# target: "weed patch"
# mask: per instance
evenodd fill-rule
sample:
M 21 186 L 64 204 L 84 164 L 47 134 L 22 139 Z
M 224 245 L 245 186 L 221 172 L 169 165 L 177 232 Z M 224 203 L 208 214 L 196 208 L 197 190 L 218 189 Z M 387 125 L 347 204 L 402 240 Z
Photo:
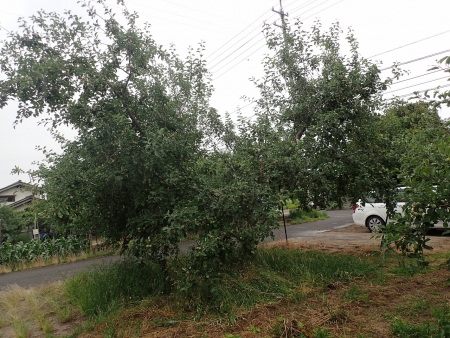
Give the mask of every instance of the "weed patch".
M 289 210 L 289 215 L 287 219 L 287 223 L 290 224 L 298 224 L 312 222 L 325 219 L 329 217 L 328 216 L 325 212 L 318 211 L 314 209 L 305 210 L 299 209 L 291 209 L 293 210 Z

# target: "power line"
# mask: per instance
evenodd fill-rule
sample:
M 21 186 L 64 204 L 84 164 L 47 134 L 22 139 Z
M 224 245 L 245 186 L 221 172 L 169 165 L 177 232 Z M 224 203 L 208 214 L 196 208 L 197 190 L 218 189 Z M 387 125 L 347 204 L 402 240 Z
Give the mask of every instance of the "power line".
M 258 40 L 258 41 L 245 50 L 240 54 L 238 55 L 227 63 L 215 71 L 217 72 L 219 71 L 235 60 L 240 56 L 253 47 L 261 41 L 262 40 Z M 264 44 L 263 47 L 265 46 Z M 216 78 L 217 80 L 217 77 Z
M 417 93 L 427 92 L 428 91 L 438 89 L 449 87 L 450 87 L 450 84 L 446 84 L 448 85 L 439 86 L 439 88 L 431 88 L 424 90 L 419 91 L 415 91 L 415 92 L 399 96 L 397 96 L 387 99 L 390 100 L 394 100 L 394 99 L 406 97 Z
M 254 51 L 242 60 L 237 63 L 228 69 L 224 72 L 213 79 L 214 80 L 218 79 L 220 77 L 247 59 L 265 46 L 265 44 L 261 46 L 261 47 Z M 341 0 L 319 11 L 304 19 L 302 20 L 305 20 L 337 4 L 343 1 L 344 0 Z M 258 40 L 252 47 L 258 43 L 264 40 L 264 38 Z M 242 55 L 242 54 L 243 53 L 239 54 Z
M 200 29 L 203 30 L 206 28 L 198 26 L 182 22 L 168 19 L 153 15 L 147 14 L 142 12 L 134 11 L 140 15 L 158 19 L 165 21 L 187 26 Z M 210 28 L 207 30 L 223 34 L 228 34 L 224 32 L 219 30 L 211 29 Z M 121 8 L 121 7 L 114 5 L 109 5 L 110 7 Z M 200 20 L 193 20 L 195 21 L 199 21 Z M 191 19 L 192 18 L 186 17 L 187 18 Z M 218 26 L 221 27 L 225 27 L 223 26 Z M 204 22 L 205 21 L 200 21 L 202 22 Z M 150 6 L 145 6 L 148 7 Z
M 436 71 L 429 72 L 413 77 L 398 81 L 397 81 L 391 84 L 394 85 L 400 83 L 405 82 L 418 78 L 425 76 L 426 76 L 430 75 L 434 73 L 441 72 L 444 70 L 440 69 L 438 70 L 434 70 Z
M 209 68 L 213 68 L 217 65 L 224 61 L 243 47 L 261 34 L 261 32 L 258 32 L 254 37 L 248 40 L 232 52 L 218 62 L 210 66 L 209 67 Z M 217 57 L 210 61 L 211 62 L 215 60 L 219 57 L 225 53 L 225 52 L 222 53 L 217 56 Z M 233 45 L 231 46 L 235 46 L 238 42 L 242 41 L 243 38 L 237 42 Z M 248 36 L 250 34 L 247 34 L 244 38 Z M 261 39 L 257 41 L 259 42 L 263 39 Z M 250 32 L 251 34 L 254 30 Z
M 309 9 L 302 14 L 304 14 L 320 6 L 325 3 L 330 1 L 331 0 L 326 0 L 317 5 Z M 297 18 L 300 16 L 295 17 Z M 290 11 L 293 12 L 295 11 Z
M 260 16 L 250 24 L 229 40 L 224 44 L 217 49 L 206 58 L 209 58 L 211 57 L 227 45 L 232 41 L 238 36 L 250 27 L 257 22 L 265 15 L 266 15 L 267 11 Z M 231 47 L 235 46 L 237 44 L 256 30 L 260 27 L 256 27 L 253 29 L 243 37 L 233 44 Z M 227 51 L 225 51 L 210 61 L 209 62 L 209 63 L 213 61 L 225 53 Z M 267 20 L 273 17 L 276 14 L 272 14 Z M 286 5 L 288 6 L 293 4 L 293 3 Z M 295 3 L 296 0 L 294 0 Z
M 415 59 L 411 60 L 401 63 L 397 64 L 397 66 L 400 66 L 415 62 L 428 58 L 445 53 L 450 52 L 450 49 L 446 50 L 432 54 Z M 380 70 L 381 71 L 387 70 L 392 68 L 395 66 L 389 66 L 391 67 L 387 67 Z
M 254 51 L 246 57 L 228 69 L 224 72 L 219 75 L 212 80 L 216 80 L 225 74 L 238 65 L 249 58 L 250 56 L 254 54 L 261 49 L 267 45 L 263 44 L 262 46 Z M 262 40 L 260 40 L 256 43 L 258 43 Z
M 6 28 L 1 25 L 0 24 L 0 28 L 4 29 L 6 32 L 10 33 L 10 31 L 6 29 Z
M 388 94 L 402 90 L 418 86 L 424 84 L 440 80 L 447 78 L 449 78 L 449 76 L 444 76 L 446 77 L 443 77 L 427 81 L 413 85 L 394 90 L 385 93 L 383 94 Z
M 3 9 L 1 13 L 12 15 L 20 17 L 21 15 L 15 13 L 3 11 Z
M 400 46 L 389 50 L 369 57 L 369 59 L 374 57 L 382 55 L 396 50 L 409 46 L 435 37 L 450 32 L 450 30 L 449 30 L 442 32 L 435 35 L 424 38 L 423 39 L 412 42 L 405 45 Z
M 220 47 L 217 49 L 211 54 L 208 56 L 210 57 L 216 53 L 223 48 L 232 41 L 243 32 L 248 28 L 258 21 L 265 15 L 266 15 L 267 11 L 266 11 L 259 17 L 245 28 L 228 41 Z M 260 27 L 256 27 L 242 38 L 233 44 L 231 47 L 235 46 L 235 45 L 241 41 L 246 37 L 259 28 Z M 214 61 L 216 59 L 225 53 L 226 52 L 223 52 L 220 54 L 212 60 L 210 62 Z M 273 16 L 272 14 L 271 18 Z
M 214 80 L 216 80 L 223 75 L 228 72 L 239 64 L 247 59 L 258 51 L 262 48 L 265 47 L 265 44 L 259 48 L 255 50 L 255 51 L 248 55 L 243 59 L 231 67 L 221 74 L 215 77 Z M 315 15 L 343 1 L 344 0 L 341 0 L 311 15 L 304 19 L 305 20 L 310 18 L 310 17 Z M 264 38 L 263 38 L 259 40 L 254 44 L 253 43 L 252 47 L 256 45 L 258 43 L 264 40 Z M 251 49 L 249 48 L 245 50 L 248 51 L 246 50 Z M 232 61 L 236 59 L 236 58 L 232 60 Z M 219 69 L 219 70 L 223 68 L 223 67 Z M 242 54 L 243 53 L 239 54 L 242 55 Z
M 345 0 L 341 0 L 337 2 L 317 12 L 301 20 L 305 20 L 325 10 L 330 8 L 331 7 L 332 7 Z M 300 16 L 296 16 L 298 17 L 294 17 L 296 18 L 300 18 Z
M 230 115 L 235 113 L 241 110 L 242 109 L 243 109 L 253 104 L 255 102 L 251 102 L 246 105 L 242 107 L 240 107 L 232 112 L 231 111 Z M 250 117 L 248 118 L 250 118 L 256 115 L 255 113 L 254 115 L 253 115 Z

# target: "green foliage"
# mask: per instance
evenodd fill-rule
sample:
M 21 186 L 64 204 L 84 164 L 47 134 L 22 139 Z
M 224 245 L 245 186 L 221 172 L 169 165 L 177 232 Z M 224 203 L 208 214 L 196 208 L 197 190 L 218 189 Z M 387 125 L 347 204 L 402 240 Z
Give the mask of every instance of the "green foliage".
M 305 30 L 300 20 L 291 25 L 287 24 L 287 30 L 282 32 L 267 24 L 264 29 L 270 53 L 263 61 L 265 73 L 263 79 L 254 81 L 262 96 L 256 101 L 259 120 L 269 119 L 278 138 L 279 155 L 276 170 L 289 178 L 289 182 L 280 182 L 283 188 L 299 200 L 301 206 L 307 206 L 310 201 L 319 206 L 324 207 L 331 203 L 336 203 L 341 207 L 345 196 L 355 200 L 371 191 L 383 191 L 394 185 L 389 173 L 390 159 L 385 157 L 385 149 L 389 141 L 385 140 L 373 131 L 379 118 L 376 113 L 381 104 L 381 93 L 391 81 L 381 81 L 378 67 L 358 54 L 358 44 L 350 30 L 345 38 L 350 51 L 348 56 L 341 54 L 341 29 L 337 23 L 332 25 L 329 30 L 323 30 L 319 22 L 315 23 L 311 29 Z
M 313 334 L 313 338 L 327 338 L 331 337 L 331 336 L 328 329 L 326 328 L 317 328 L 319 329 L 315 329 Z
M 31 262 L 39 258 L 46 260 L 55 257 L 66 257 L 70 255 L 75 255 L 80 253 L 89 251 L 89 241 L 83 238 L 70 237 L 68 238 L 62 238 L 38 241 L 39 240 L 34 240 L 27 243 L 20 242 L 16 244 L 12 244 L 8 242 L 4 243 L 4 245 L 0 247 L 0 265 L 6 265 L 14 268 L 17 264 Z
M 437 107 L 440 107 L 444 105 L 450 106 L 450 90 L 442 91 L 438 88 L 437 88 L 432 92 L 432 96 L 427 90 L 420 99 L 425 99 L 429 101 L 429 102 Z M 437 70 L 441 70 L 447 73 L 450 73 L 450 56 L 445 56 L 438 61 L 436 66 L 432 67 L 429 71 Z M 415 96 L 419 96 L 418 92 Z
M 67 293 L 70 299 L 88 316 L 96 316 L 105 315 L 116 310 L 124 302 L 135 301 L 147 297 L 158 295 L 164 293 L 167 283 L 160 266 L 155 264 L 148 264 L 144 265 L 133 262 L 125 261 L 109 265 L 101 266 L 86 272 L 81 273 L 69 280 L 66 284 Z
M 191 232 L 199 233 L 198 245 L 192 251 L 190 265 L 203 275 L 238 257 L 251 256 L 257 243 L 268 236 L 276 223 L 275 211 L 280 199 L 266 180 L 273 174 L 269 165 L 261 172 L 249 171 L 260 161 L 259 154 L 248 149 L 231 154 L 233 149 L 217 150 L 226 129 L 215 110 L 208 105 L 212 89 L 202 54 L 204 48 L 201 43 L 197 51 L 190 50 L 185 60 L 180 59 L 173 48 L 165 50 L 152 39 L 149 24 L 140 30 L 135 23 L 137 15 L 122 8 L 122 18 L 126 23 L 121 25 L 104 2 L 81 1 L 92 21 L 88 22 L 68 12 L 62 15 L 42 11 L 28 19 L 20 19 L 20 33 L 10 33 L 2 45 L 0 66 L 5 76 L 0 82 L 0 108 L 16 98 L 19 102 L 16 124 L 29 117 L 41 117 L 52 126 L 53 135 L 62 145 L 64 151 L 61 155 L 42 149 L 47 159 L 34 174 L 48 194 L 45 213 L 58 232 L 96 233 L 123 246 L 124 252 L 143 262 L 164 262 L 178 252 L 179 241 Z M 61 124 L 69 125 L 79 134 L 74 141 L 65 140 L 57 132 Z M 105 10 L 106 15 L 98 16 L 97 10 Z M 242 137 L 243 143 L 253 139 Z
M 325 212 L 321 212 L 314 209 L 308 209 L 310 208 L 306 209 L 300 209 L 290 210 L 289 213 L 288 217 L 293 220 L 289 223 L 293 224 L 304 223 L 316 220 L 319 220 L 328 218 L 327 214 Z
M 10 242 L 14 241 L 21 230 L 22 229 L 20 219 L 17 214 L 13 210 L 13 209 L 8 206 L 4 205 L 0 205 L 0 219 L 2 223 L 1 226 L 1 233 L 2 239 L 1 237 L 2 242 L 7 241 L 5 242 Z M 0 248 L 2 244 L 0 241 Z
M 402 167 L 401 176 L 405 185 L 411 188 L 406 190 L 406 203 L 403 208 L 403 215 L 398 218 L 384 229 L 383 244 L 387 249 L 392 243 L 398 249 L 402 251 L 405 256 L 417 258 L 420 265 L 426 265 L 424 251 L 432 248 L 428 244 L 429 238 L 426 237 L 427 231 L 439 222 L 448 227 L 450 216 L 449 202 L 450 198 L 450 155 L 450 149 L 448 145 L 450 141 L 450 136 L 447 129 L 441 128 L 440 132 L 432 143 L 414 143 L 410 144 L 411 149 L 407 154 L 408 165 Z
M 391 325 L 393 335 L 397 337 L 407 338 L 410 337 L 421 337 L 425 338 L 431 337 L 432 333 L 432 328 L 430 323 L 428 322 L 424 324 L 420 325 L 416 325 L 408 323 L 403 320 L 399 318 L 395 318 Z
M 441 121 L 436 110 L 444 104 L 450 104 L 448 91 L 440 93 L 436 90 L 432 98 L 427 92 L 421 97 L 419 102 L 411 103 L 398 102 L 387 112 L 383 121 L 385 125 L 384 129 L 393 140 L 393 151 L 398 157 L 398 169 L 396 173 L 402 185 L 409 186 L 406 197 L 407 201 L 403 208 L 403 214 L 385 228 L 383 232 L 382 245 L 386 248 L 396 247 L 405 256 L 418 259 L 418 267 L 427 265 L 424 255 L 424 250 L 433 249 L 428 244 L 429 240 L 426 236 L 428 230 L 440 222 L 447 228 L 450 217 L 449 201 L 450 175 L 449 167 L 450 157 L 448 122 Z M 439 62 L 443 64 L 442 69 L 448 72 L 449 57 L 444 57 Z M 413 272 L 415 267 L 410 266 Z M 390 209 L 392 213 L 392 203 Z
M 250 308 L 255 305 L 284 298 L 294 297 L 300 286 L 325 286 L 331 283 L 351 281 L 355 278 L 369 273 L 373 268 L 371 264 L 352 256 L 323 254 L 271 248 L 273 249 L 258 249 L 250 263 L 243 265 L 237 265 L 231 270 L 215 276 L 196 276 L 196 284 L 192 283 L 192 278 L 188 278 L 192 271 L 185 267 L 184 257 L 168 261 L 168 268 L 165 272 L 158 264 L 138 264 L 134 261 L 119 262 L 83 273 L 69 280 L 67 284 L 68 293 L 73 302 L 82 308 L 85 313 L 93 317 L 113 311 L 119 306 L 145 298 L 168 297 L 185 310 L 192 310 L 201 315 L 210 311 L 228 315 L 232 322 L 234 308 Z
M 35 224 L 40 230 L 40 232 L 47 232 L 51 229 L 54 234 L 59 234 L 58 230 L 56 227 L 57 222 L 54 221 L 54 216 L 51 215 L 51 211 L 49 207 L 48 201 L 44 199 L 35 199 L 25 210 L 21 211 L 17 211 L 16 214 L 20 221 L 21 225 L 21 229 L 32 228 Z
M 287 200 L 283 206 L 285 210 L 288 209 L 297 209 L 299 206 L 299 201 L 297 200 L 287 199 Z
M 350 286 L 346 292 L 341 292 L 341 298 L 348 301 L 356 300 L 357 301 L 369 301 L 369 297 L 366 292 L 362 290 L 357 286 Z
M 201 43 L 196 51 L 190 49 L 186 60 L 181 60 L 173 48 L 165 50 L 152 39 L 149 24 L 142 29 L 136 25 L 137 13 L 131 13 L 123 6 L 120 20 L 101 0 L 96 4 L 90 1 L 80 1 L 90 17 L 90 22 L 68 12 L 63 15 L 41 11 L 28 19 L 19 18 L 20 32 L 10 32 L 1 47 L 0 64 L 4 76 L 0 82 L 0 109 L 13 99 L 19 101 L 16 124 L 29 117 L 38 117 L 51 126 L 53 135 L 61 144 L 64 151 L 61 155 L 43 149 L 46 159 L 32 175 L 43 184 L 42 189 L 49 194 L 41 215 L 59 232 L 96 233 L 123 246 L 123 252 L 144 263 L 155 262 L 168 269 L 168 259 L 179 254 L 179 241 L 189 233 L 198 233 L 199 239 L 184 262 L 189 274 L 183 278 L 186 290 L 211 283 L 219 274 L 253 257 L 258 243 L 271 235 L 271 230 L 277 226 L 278 208 L 289 197 L 297 199 L 302 207 L 313 201 L 315 205 L 342 204 L 344 197 L 358 198 L 368 191 L 385 189 L 393 184 L 388 174 L 390 162 L 384 156 L 384 140 L 372 132 L 381 93 L 389 82 L 380 80 L 378 67 L 359 55 L 357 43 L 351 31 L 346 35 L 350 56 L 342 55 L 340 47 L 341 30 L 337 23 L 324 33 L 317 22 L 309 32 L 304 30 L 300 21 L 281 35 L 267 25 L 264 31 L 271 54 L 264 59 L 265 78 L 254 82 L 260 91 L 255 121 L 239 118 L 236 124 L 228 115 L 222 124 L 216 110 L 208 105 L 212 90 Z M 58 135 L 59 125 L 68 125 L 77 132 L 77 138 L 71 142 Z M 104 10 L 105 15 L 97 16 L 97 10 Z
M 249 331 L 253 333 L 258 333 L 262 330 L 260 328 L 253 326 L 255 325 L 250 324 L 248 328 L 246 329 Z
M 30 233 L 26 232 L 27 233 L 20 233 L 16 238 L 17 242 L 21 242 L 26 243 L 30 242 L 32 239 L 32 235 Z
M 440 221 L 446 222 L 447 207 L 444 203 L 447 197 L 448 167 L 446 160 L 450 155 L 448 151 L 448 129 L 438 115 L 437 110 L 432 104 L 421 101 L 415 103 L 395 102 L 387 111 L 380 121 L 382 123 L 381 130 L 383 137 L 391 139 L 391 147 L 387 149 L 387 155 L 395 158 L 393 174 L 401 185 L 410 187 L 403 198 L 407 202 L 403 209 L 403 214 L 399 216 L 394 216 L 393 209 L 395 200 L 392 194 L 387 199 L 388 208 L 390 216 L 397 219 L 385 227 L 381 234 L 383 247 L 389 250 L 394 248 L 402 252 L 405 257 L 418 259 L 419 266 L 426 265 L 423 251 L 431 248 L 428 244 L 429 240 L 426 236 L 428 229 Z M 401 261 L 402 267 L 407 269 L 411 273 L 417 270 L 414 266 Z

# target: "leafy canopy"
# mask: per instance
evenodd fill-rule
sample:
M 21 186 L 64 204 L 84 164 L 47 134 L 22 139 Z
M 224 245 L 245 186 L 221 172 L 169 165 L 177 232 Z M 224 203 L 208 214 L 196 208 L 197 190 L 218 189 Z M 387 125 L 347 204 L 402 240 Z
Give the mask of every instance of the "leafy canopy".
M 284 182 L 284 188 L 294 192 L 297 198 L 305 205 L 311 201 L 316 205 L 324 206 L 334 202 L 342 205 L 344 197 L 349 197 L 355 200 L 371 191 L 384 191 L 395 185 L 389 174 L 390 160 L 384 156 L 384 150 L 389 141 L 381 137 L 375 132 L 374 127 L 379 119 L 378 113 L 382 101 L 381 94 L 391 80 L 382 80 L 377 65 L 362 57 L 358 51 L 358 44 L 350 29 L 345 38 L 349 52 L 348 56 L 342 53 L 342 31 L 337 22 L 327 30 L 322 29 L 320 22 L 316 22 L 308 31 L 298 19 L 292 26 L 287 23 L 285 30 L 280 31 L 267 24 L 264 29 L 267 44 L 271 52 L 263 61 L 265 76 L 260 80 L 253 80 L 260 92 L 261 97 L 256 100 L 258 116 L 271 121 L 274 132 L 279 136 L 278 143 L 284 145 L 283 150 L 279 150 L 284 160 L 279 162 L 279 170 L 290 182 Z

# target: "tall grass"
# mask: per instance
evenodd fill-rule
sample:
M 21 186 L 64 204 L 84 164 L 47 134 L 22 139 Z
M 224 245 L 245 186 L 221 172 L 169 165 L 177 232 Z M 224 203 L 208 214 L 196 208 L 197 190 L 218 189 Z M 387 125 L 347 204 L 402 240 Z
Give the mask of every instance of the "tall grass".
M 120 261 L 112 264 L 101 266 L 89 271 L 83 272 L 68 280 L 66 284 L 67 295 L 80 307 L 85 314 L 92 317 L 107 314 L 117 309 L 122 304 L 144 298 L 163 293 L 167 284 L 162 270 L 160 266 L 155 264 L 138 264 L 133 261 Z
M 140 265 L 130 262 L 120 262 L 83 273 L 69 280 L 66 287 L 69 297 L 86 315 L 95 316 L 110 313 L 128 302 L 151 297 L 164 297 L 165 301 L 199 313 L 215 312 L 231 314 L 235 308 L 249 308 L 259 303 L 268 302 L 293 297 L 301 300 L 301 291 L 307 286 L 311 288 L 324 286 L 338 282 L 346 282 L 368 273 L 373 268 L 370 263 L 352 256 L 298 251 L 280 248 L 259 248 L 256 253 L 253 260 L 244 264 L 238 264 L 228 272 L 206 277 L 197 276 L 195 280 L 186 278 L 188 272 L 183 268 L 184 258 L 175 259 L 170 262 L 166 271 L 157 265 Z

